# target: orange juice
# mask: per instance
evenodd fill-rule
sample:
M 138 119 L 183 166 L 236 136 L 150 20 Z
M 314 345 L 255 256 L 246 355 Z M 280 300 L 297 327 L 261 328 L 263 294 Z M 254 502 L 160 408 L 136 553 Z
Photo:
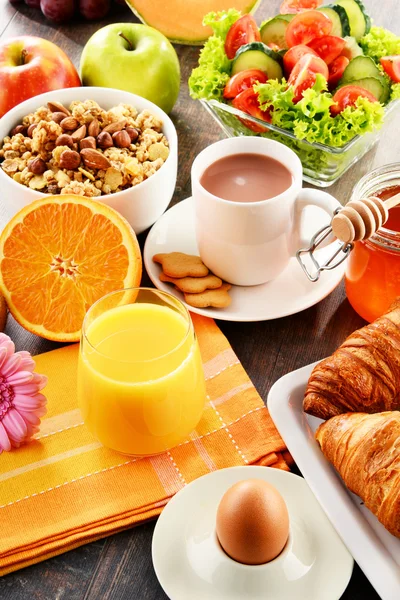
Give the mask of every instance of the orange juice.
M 82 338 L 79 369 L 79 397 L 85 423 L 94 435 L 106 446 L 121 452 L 134 455 L 149 455 L 162 452 L 184 440 L 196 426 L 201 416 L 205 400 L 205 384 L 199 348 L 190 318 L 167 305 L 140 302 L 111 308 L 98 316 L 89 324 Z

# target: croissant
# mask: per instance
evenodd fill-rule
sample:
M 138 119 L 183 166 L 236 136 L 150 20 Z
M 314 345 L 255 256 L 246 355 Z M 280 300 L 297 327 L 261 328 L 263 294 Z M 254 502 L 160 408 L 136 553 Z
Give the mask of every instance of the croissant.
M 396 537 L 400 537 L 400 411 L 393 411 L 374 414 L 358 413 L 347 413 L 334 417 L 320 425 L 316 432 L 315 436 L 321 447 L 322 452 L 338 471 L 347 487 L 361 498 L 366 506 L 373 512 L 386 529 Z
M 324 419 L 346 412 L 361 412 L 374 413 L 383 411 L 400 409 L 400 299 L 398 299 L 388 312 L 374 322 L 352 333 L 332 356 L 319 363 L 313 370 L 308 383 L 303 404 L 304 410 L 308 413 Z

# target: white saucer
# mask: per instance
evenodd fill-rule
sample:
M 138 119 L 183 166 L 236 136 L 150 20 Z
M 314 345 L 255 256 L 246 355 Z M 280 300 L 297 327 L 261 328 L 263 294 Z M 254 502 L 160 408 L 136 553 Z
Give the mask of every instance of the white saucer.
M 254 466 L 228 468 L 209 473 L 184 487 L 165 507 L 155 527 L 152 545 L 152 556 L 155 572 L 162 587 L 171 600 L 257 600 L 338 600 L 342 595 L 351 577 L 354 561 L 320 506 L 304 479 L 296 475 L 273 468 Z M 276 487 L 285 499 L 289 513 L 290 529 L 289 540 L 281 554 L 274 560 L 264 565 L 252 566 L 241 564 L 228 557 L 219 545 L 215 532 L 215 521 L 218 504 L 226 490 L 237 482 L 251 478 L 263 479 Z
M 212 318 L 230 321 L 260 321 L 278 318 L 297 313 L 317 303 L 327 296 L 340 282 L 344 274 L 345 266 L 344 262 L 334 270 L 323 272 L 319 281 L 315 283 L 309 281 L 295 258 L 292 258 L 284 272 L 275 280 L 262 285 L 249 287 L 233 286 L 230 292 L 232 302 L 229 307 L 222 309 L 199 309 L 186 305 L 190 311 Z M 184 302 L 184 296 L 171 285 L 161 282 L 159 278 L 161 267 L 152 261 L 152 257 L 156 254 L 176 251 L 191 254 L 198 254 L 195 232 L 193 200 L 189 198 L 174 206 L 161 216 L 149 232 L 144 249 L 144 261 L 147 272 L 154 285 L 159 289 L 169 292 Z M 307 225 L 311 236 L 327 221 L 320 221 L 320 209 L 312 209 L 307 212 Z M 332 248 L 328 247 L 317 252 L 319 260 L 332 254 Z

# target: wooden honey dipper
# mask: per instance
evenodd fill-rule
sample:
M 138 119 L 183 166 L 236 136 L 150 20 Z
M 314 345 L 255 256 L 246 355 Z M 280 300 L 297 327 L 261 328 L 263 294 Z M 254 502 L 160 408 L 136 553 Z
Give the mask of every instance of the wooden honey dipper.
M 373 196 L 359 200 L 350 201 L 341 211 L 334 216 L 331 223 L 333 234 L 340 240 L 346 244 L 356 241 L 368 239 L 387 221 L 389 214 L 389 209 L 400 204 L 400 192 L 383 202 L 380 198 Z

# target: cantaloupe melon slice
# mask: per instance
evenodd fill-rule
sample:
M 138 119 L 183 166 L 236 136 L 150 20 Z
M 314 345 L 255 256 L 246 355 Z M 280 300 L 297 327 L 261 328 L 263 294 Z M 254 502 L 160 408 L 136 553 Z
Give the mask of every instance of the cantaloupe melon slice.
M 166 0 L 162 3 L 158 0 L 125 0 L 132 10 L 142 22 L 157 29 L 173 42 L 191 45 L 201 45 L 212 33 L 211 28 L 202 26 L 203 17 L 210 11 L 220 11 L 235 8 L 244 13 L 254 12 L 261 0 Z

